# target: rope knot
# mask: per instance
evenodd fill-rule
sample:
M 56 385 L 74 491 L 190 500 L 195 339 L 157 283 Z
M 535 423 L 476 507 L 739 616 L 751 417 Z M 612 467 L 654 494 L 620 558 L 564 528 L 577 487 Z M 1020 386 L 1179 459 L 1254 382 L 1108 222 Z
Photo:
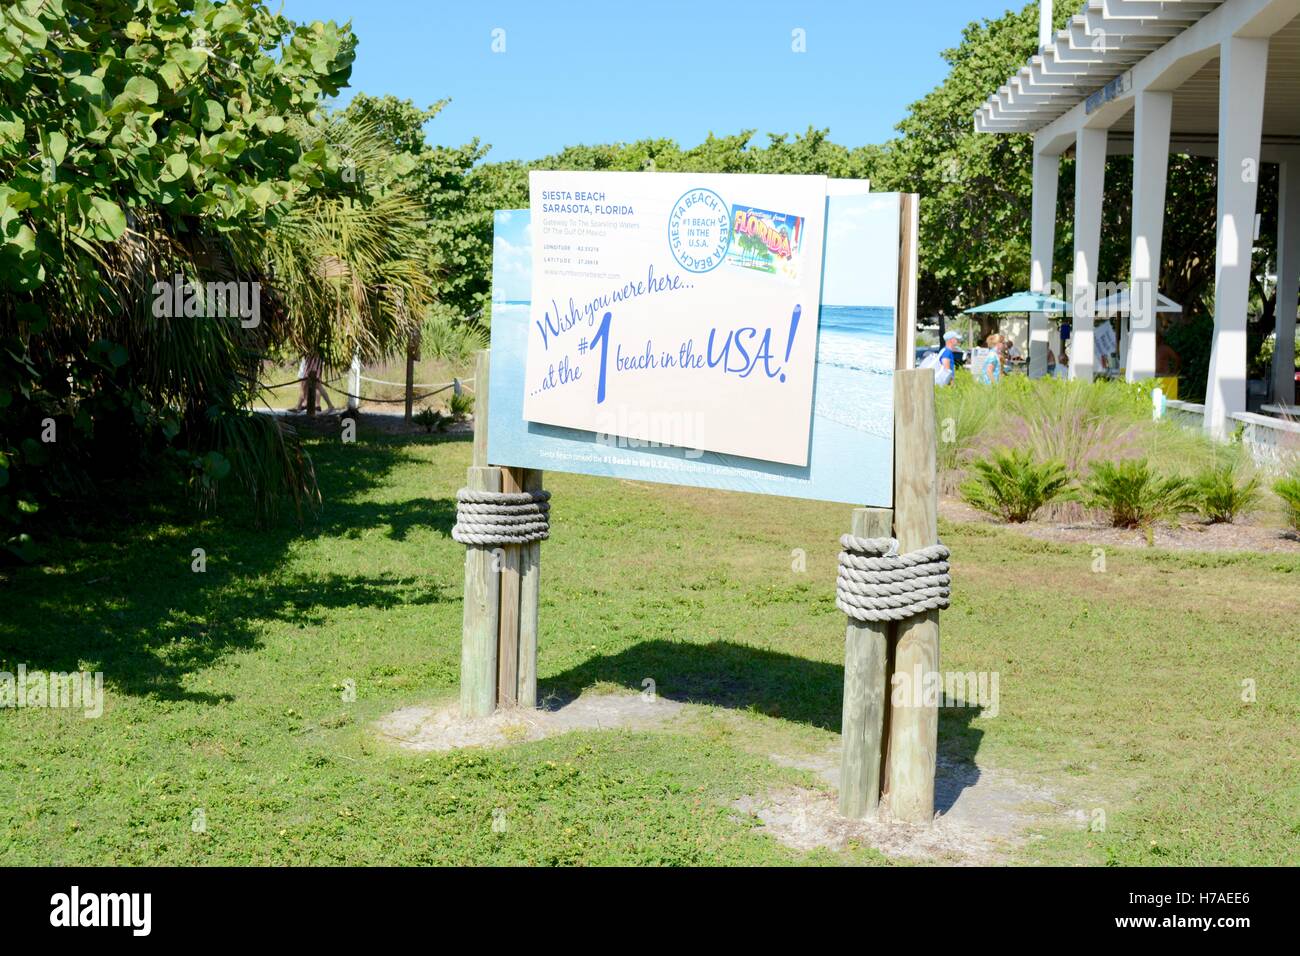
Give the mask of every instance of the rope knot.
M 837 579 L 836 604 L 844 613 L 858 621 L 900 621 L 931 610 L 948 608 L 950 598 L 949 549 L 940 543 L 899 555 L 897 539 L 889 538 L 862 538 L 847 534 L 842 536 Z
M 463 488 L 457 493 L 457 522 L 452 531 L 452 538 L 457 542 L 469 545 L 495 545 L 520 544 L 548 539 L 549 535 L 550 492 L 544 490 L 535 492 L 502 492 L 480 491 Z

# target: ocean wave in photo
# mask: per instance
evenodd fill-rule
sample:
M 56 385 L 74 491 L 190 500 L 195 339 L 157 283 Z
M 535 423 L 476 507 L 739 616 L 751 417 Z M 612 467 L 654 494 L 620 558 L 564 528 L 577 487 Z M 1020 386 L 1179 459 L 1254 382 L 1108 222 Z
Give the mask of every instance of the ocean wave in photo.
M 818 376 L 814 400 L 814 416 L 832 421 L 849 428 L 884 438 L 892 437 L 892 410 L 894 351 L 894 311 L 892 307 L 875 307 L 826 305 L 820 311 L 818 349 Z

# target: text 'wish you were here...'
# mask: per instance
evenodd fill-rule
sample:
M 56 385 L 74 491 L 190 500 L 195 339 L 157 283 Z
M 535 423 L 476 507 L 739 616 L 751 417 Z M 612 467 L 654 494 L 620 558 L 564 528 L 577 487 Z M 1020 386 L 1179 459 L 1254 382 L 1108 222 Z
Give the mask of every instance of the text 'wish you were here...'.
M 572 296 L 562 308 L 555 300 L 536 324 L 544 351 L 554 356 L 530 391 L 535 394 L 569 386 L 584 380 L 584 369 L 573 356 L 596 355 L 596 404 L 604 403 L 610 374 L 652 372 L 666 369 L 709 372 L 748 378 L 757 372 L 765 378 L 786 382 L 785 369 L 798 333 L 803 305 L 795 304 L 785 329 L 745 325 L 729 328 L 712 326 L 698 343 L 695 337 L 664 343 L 642 330 L 618 329 L 622 338 L 611 345 L 611 330 L 616 327 L 618 306 L 642 297 L 668 294 L 693 287 L 679 274 L 656 275 L 652 264 L 644 280 L 630 281 L 616 289 L 579 304 Z M 578 329 L 576 336 L 566 334 Z

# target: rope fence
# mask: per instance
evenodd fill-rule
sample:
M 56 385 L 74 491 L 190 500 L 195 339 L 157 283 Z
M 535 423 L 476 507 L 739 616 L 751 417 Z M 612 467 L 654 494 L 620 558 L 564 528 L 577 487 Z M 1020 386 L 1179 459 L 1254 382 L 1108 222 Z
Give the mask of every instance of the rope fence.
M 329 380 L 318 380 L 320 385 L 331 392 L 359 402 L 378 404 L 404 404 L 406 400 L 405 396 L 397 399 L 383 399 L 378 397 L 357 395 L 336 385 L 344 376 L 340 376 Z M 475 378 L 461 380 L 457 380 L 439 385 L 429 384 L 418 384 L 411 387 L 415 389 L 432 389 L 432 391 L 412 395 L 412 402 L 422 401 L 458 385 L 474 390 L 470 385 Z M 260 390 L 267 391 L 279 389 L 307 381 L 307 377 L 300 377 L 295 379 L 273 385 L 265 384 L 259 386 Z M 370 378 L 365 376 L 356 376 L 362 381 L 394 387 L 405 388 L 406 384 Z

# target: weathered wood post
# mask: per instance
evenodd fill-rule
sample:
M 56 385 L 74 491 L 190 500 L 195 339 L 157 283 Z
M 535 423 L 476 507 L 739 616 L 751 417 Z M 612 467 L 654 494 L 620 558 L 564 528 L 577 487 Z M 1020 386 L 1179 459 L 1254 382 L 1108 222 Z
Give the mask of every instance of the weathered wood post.
M 491 546 L 467 545 L 461 677 L 461 711 L 464 716 L 488 716 L 498 707 L 537 706 L 537 647 L 541 541 Z M 542 490 L 542 470 L 488 466 L 489 351 L 477 353 L 475 388 L 473 461 L 466 486 L 472 490 L 514 493 Z
M 908 684 L 889 709 L 887 790 L 890 815 L 902 822 L 923 823 L 933 820 L 938 721 L 938 701 L 928 685 L 939 668 L 939 612 L 929 611 L 898 623 L 890 688 L 905 680 Z M 937 544 L 937 463 L 934 373 L 931 369 L 908 369 L 895 371 L 894 528 L 900 554 Z
M 839 809 L 842 816 L 859 819 L 876 811 L 881 793 L 884 720 L 888 701 L 887 666 L 890 622 L 865 622 L 849 617 L 846 625 L 844 686 L 842 720 L 842 746 Z M 890 537 L 893 514 L 890 509 L 860 508 L 853 511 L 851 534 L 859 537 L 878 538 Z
M 521 544 L 498 545 L 497 555 L 500 574 L 500 608 L 498 626 L 497 702 L 499 707 L 514 707 L 518 700 L 518 680 L 520 660 L 519 634 L 521 577 Z M 502 492 L 517 493 L 524 490 L 524 469 L 502 467 Z
M 466 545 L 460 701 L 462 716 L 479 717 L 490 715 L 496 707 L 499 627 L 500 579 L 496 566 L 497 557 L 492 546 Z M 470 490 L 499 492 L 503 489 L 501 469 L 487 466 L 489 351 L 477 352 L 473 450 L 472 466 L 468 469 L 467 486 Z
M 518 706 L 532 708 L 537 707 L 537 668 L 541 549 L 541 541 L 533 541 L 521 546 L 520 573 L 520 597 L 518 651 Z M 529 469 L 524 472 L 524 491 L 539 492 L 543 490 L 543 472 L 539 469 Z
M 522 544 L 501 546 L 498 555 L 501 581 L 498 641 L 498 706 L 536 707 L 537 703 L 537 637 L 541 542 L 535 541 Z M 502 467 L 502 490 L 509 493 L 542 491 L 542 474 L 541 470 Z
M 415 365 L 419 344 L 419 332 L 412 332 L 408 338 L 406 357 L 405 376 L 404 411 L 404 419 L 407 423 L 411 422 L 413 417 Z M 484 430 L 486 434 L 486 420 L 484 420 Z M 475 422 L 477 431 L 478 422 L 476 417 Z

